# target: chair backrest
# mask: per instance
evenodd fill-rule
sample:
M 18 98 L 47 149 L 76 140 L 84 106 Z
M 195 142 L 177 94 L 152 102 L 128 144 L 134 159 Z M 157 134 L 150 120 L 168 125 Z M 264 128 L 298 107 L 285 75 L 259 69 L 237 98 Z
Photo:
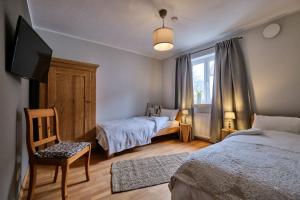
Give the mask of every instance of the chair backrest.
M 57 110 L 53 107 L 54 108 L 44 109 L 30 109 L 26 108 L 24 109 L 26 118 L 27 132 L 26 137 L 28 153 L 32 156 L 35 154 L 37 146 L 38 147 L 39 147 L 47 145 L 47 143 L 55 142 L 56 143 L 60 141 L 59 132 L 59 126 L 58 121 Z M 51 119 L 52 117 L 53 126 L 52 133 L 51 130 Z M 35 129 L 35 125 L 34 120 L 37 120 L 37 128 Z M 37 130 L 38 134 L 36 135 L 33 130 Z M 43 128 L 43 124 L 45 125 L 44 130 Z M 37 139 L 36 141 L 35 139 L 35 135 Z

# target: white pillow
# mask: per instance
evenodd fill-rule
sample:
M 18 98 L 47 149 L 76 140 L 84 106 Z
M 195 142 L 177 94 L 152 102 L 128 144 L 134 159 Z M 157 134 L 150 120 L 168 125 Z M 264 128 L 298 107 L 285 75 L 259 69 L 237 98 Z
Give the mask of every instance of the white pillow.
M 255 113 L 254 118 L 254 120 L 252 128 L 256 128 L 264 130 L 271 130 L 289 132 L 296 133 L 300 133 L 300 118 L 294 117 L 271 116 L 260 115 L 256 115 Z
M 170 122 L 171 121 L 174 121 L 176 118 L 179 110 L 177 109 L 161 109 L 160 116 L 164 116 L 169 117 Z

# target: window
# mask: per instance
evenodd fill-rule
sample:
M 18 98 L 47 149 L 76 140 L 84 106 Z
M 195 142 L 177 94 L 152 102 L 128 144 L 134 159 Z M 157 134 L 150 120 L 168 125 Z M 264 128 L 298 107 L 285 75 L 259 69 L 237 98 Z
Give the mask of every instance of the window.
M 212 98 L 213 83 L 214 75 L 214 64 L 215 54 L 213 53 L 211 54 L 210 54 L 192 59 L 193 69 L 193 86 L 194 100 L 194 104 L 211 104 Z

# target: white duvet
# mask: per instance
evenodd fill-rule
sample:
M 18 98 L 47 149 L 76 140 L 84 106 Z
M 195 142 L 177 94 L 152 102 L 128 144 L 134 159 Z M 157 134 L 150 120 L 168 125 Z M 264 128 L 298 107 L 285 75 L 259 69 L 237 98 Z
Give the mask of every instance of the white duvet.
M 190 155 L 186 161 L 177 171 L 172 177 L 169 185 L 172 195 L 173 200 L 187 199 L 191 200 L 196 199 L 225 199 L 236 200 L 240 199 L 277 200 L 300 200 L 300 135 L 286 132 L 266 131 L 259 132 L 258 130 L 243 132 L 238 132 L 232 135 L 221 142 L 198 151 Z
M 141 117 L 135 117 L 126 119 L 109 121 L 105 122 L 98 126 L 97 136 L 96 137 L 99 143 L 108 153 L 110 155 L 114 153 L 123 151 L 123 150 L 151 143 L 151 138 L 155 136 L 155 133 L 162 129 L 167 122 L 169 117 L 147 117 L 143 116 Z

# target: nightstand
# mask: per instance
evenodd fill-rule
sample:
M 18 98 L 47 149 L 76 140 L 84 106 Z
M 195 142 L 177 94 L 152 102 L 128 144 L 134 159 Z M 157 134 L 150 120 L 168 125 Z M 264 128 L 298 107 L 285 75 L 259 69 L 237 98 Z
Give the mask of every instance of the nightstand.
M 191 138 L 191 128 L 192 130 L 191 124 L 189 124 L 181 123 L 180 126 L 180 137 L 183 142 L 189 142 Z
M 231 129 L 227 129 L 223 128 L 221 132 L 221 140 L 225 139 L 225 137 L 232 133 L 237 131 L 238 130 Z

